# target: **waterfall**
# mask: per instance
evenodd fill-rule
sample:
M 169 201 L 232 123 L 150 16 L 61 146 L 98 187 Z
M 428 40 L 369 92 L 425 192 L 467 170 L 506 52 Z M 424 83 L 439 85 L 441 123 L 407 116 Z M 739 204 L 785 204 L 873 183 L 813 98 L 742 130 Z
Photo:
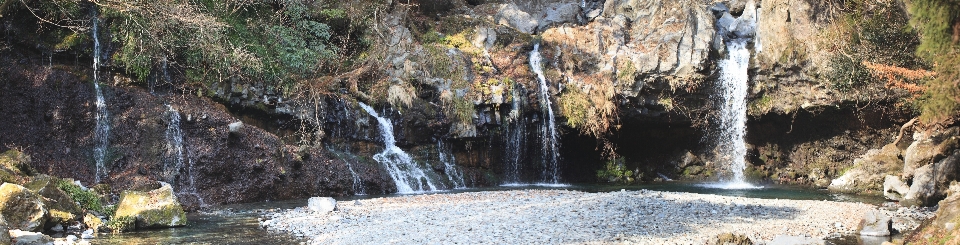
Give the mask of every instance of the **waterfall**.
M 547 81 L 542 71 L 541 62 L 541 57 L 539 51 L 539 44 L 535 44 L 533 50 L 530 54 L 529 62 L 532 69 L 536 74 L 540 86 L 540 103 L 543 113 L 543 122 L 541 128 L 541 135 L 543 162 L 544 171 L 543 174 L 543 182 L 550 184 L 559 184 L 558 156 L 559 156 L 558 150 L 559 144 L 557 139 L 558 135 L 556 130 L 554 114 L 550 97 Z
M 366 195 L 361 178 L 358 175 L 354 170 L 349 162 L 350 161 L 345 161 L 347 164 L 348 170 L 350 171 L 353 181 L 353 188 L 355 195 Z
M 187 159 L 188 163 L 188 169 L 187 167 L 188 175 L 188 185 L 182 189 L 179 195 L 189 195 L 194 197 L 197 201 L 198 207 L 206 207 L 207 205 L 203 199 L 197 191 L 195 180 L 196 180 L 196 176 L 194 170 L 194 162 L 192 158 L 188 157 Z
M 361 102 L 359 105 L 369 114 L 377 119 L 384 143 L 385 149 L 380 153 L 374 155 L 374 159 L 384 165 L 389 174 L 396 184 L 399 193 L 403 194 L 416 193 L 428 191 L 436 191 L 437 189 L 430 178 L 416 164 L 409 155 L 397 146 L 393 134 L 393 127 L 390 120 L 379 116 L 371 107 Z
M 99 82 L 99 67 L 101 63 L 101 57 L 100 52 L 101 50 L 98 31 L 99 22 L 97 6 L 91 7 L 92 23 L 92 29 L 93 49 L 93 74 L 94 82 Z
M 94 136 L 95 147 L 94 152 L 95 170 L 96 168 L 95 182 L 100 183 L 102 177 L 106 177 L 107 171 L 105 165 L 106 157 L 109 144 L 109 130 L 110 132 L 109 115 L 106 103 L 98 83 L 96 81 L 94 84 L 96 92 L 96 100 L 95 104 L 97 108 L 97 112 L 95 117 L 96 121 Z
M 168 159 L 164 165 L 163 171 L 168 183 L 176 183 L 179 172 L 183 167 L 183 136 L 180 127 L 180 117 L 179 112 L 170 105 L 166 105 L 169 116 L 169 120 L 165 134 L 167 144 L 166 146 Z
M 719 61 L 720 77 L 717 82 L 719 91 L 722 96 L 719 125 L 720 132 L 718 144 L 720 155 L 727 164 L 732 175 L 727 181 L 733 184 L 745 184 L 743 172 L 745 167 L 746 146 L 744 140 L 746 120 L 746 101 L 748 82 L 747 68 L 749 64 L 750 52 L 746 47 L 747 40 L 741 39 L 730 40 L 726 45 L 729 56 Z
M 458 171 L 455 165 L 455 159 L 453 155 L 449 152 L 449 149 L 445 148 L 442 139 L 437 139 L 438 145 L 439 161 L 444 164 L 444 169 L 446 174 L 454 189 L 461 189 L 466 188 L 465 182 L 462 173 Z
M 181 196 L 186 195 L 193 196 L 200 207 L 205 207 L 206 205 L 203 199 L 197 191 L 195 183 L 194 162 L 190 156 L 189 152 L 185 150 L 183 133 L 180 126 L 181 120 L 179 111 L 174 108 L 170 105 L 166 105 L 169 116 L 169 120 L 165 134 L 167 144 L 166 149 L 168 158 L 163 167 L 163 174 L 167 181 L 173 185 L 179 184 L 182 188 L 177 194 Z M 187 172 L 187 180 L 186 184 L 180 183 L 180 172 L 183 168 L 184 159 L 188 161 Z
M 521 164 L 526 147 L 526 127 L 525 122 L 522 118 L 522 107 L 521 100 L 518 94 L 518 90 L 522 89 L 519 84 L 515 84 L 516 88 L 512 90 L 512 108 L 507 118 L 508 122 L 504 132 L 505 136 L 506 150 L 504 154 L 504 171 L 505 181 L 504 185 L 508 186 L 515 185 L 520 185 L 521 181 L 521 176 L 522 166 Z
M 100 64 L 100 45 L 98 35 L 98 15 L 96 6 L 91 8 L 92 22 L 92 38 L 94 42 L 93 53 L 93 74 L 96 99 L 95 104 L 97 108 L 95 129 L 94 136 L 95 147 L 94 151 L 95 171 L 95 182 L 99 183 L 103 177 L 107 176 L 107 170 L 105 166 L 106 157 L 109 144 L 109 130 L 110 132 L 109 115 L 106 103 L 99 85 L 99 81 L 98 72 Z

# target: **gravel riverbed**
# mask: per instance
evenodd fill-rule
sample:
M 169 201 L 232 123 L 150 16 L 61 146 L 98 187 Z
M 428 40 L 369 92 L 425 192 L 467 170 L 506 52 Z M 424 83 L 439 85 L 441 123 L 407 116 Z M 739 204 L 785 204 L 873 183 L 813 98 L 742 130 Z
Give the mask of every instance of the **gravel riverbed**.
M 306 238 L 313 244 L 611 244 L 705 244 L 719 234 L 730 232 L 746 235 L 756 242 L 770 241 L 777 235 L 803 236 L 817 238 L 854 233 L 863 214 L 870 210 L 879 210 L 897 219 L 917 214 L 908 210 L 886 209 L 867 204 L 829 201 L 744 198 L 703 194 L 650 191 L 620 191 L 600 193 L 560 190 L 513 190 L 446 194 L 431 194 L 338 202 L 336 211 L 325 213 L 315 212 L 305 207 L 269 212 L 260 222 L 262 228 Z M 899 224 L 902 230 L 916 225 Z

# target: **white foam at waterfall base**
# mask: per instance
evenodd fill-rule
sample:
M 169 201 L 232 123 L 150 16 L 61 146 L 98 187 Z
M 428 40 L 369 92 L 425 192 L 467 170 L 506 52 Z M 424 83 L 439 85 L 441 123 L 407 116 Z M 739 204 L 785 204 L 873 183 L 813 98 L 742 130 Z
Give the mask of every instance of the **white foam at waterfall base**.
M 718 161 L 726 163 L 731 175 L 721 183 L 707 187 L 729 189 L 756 188 L 745 181 L 744 172 L 746 161 L 746 146 L 744 138 L 746 127 L 746 101 L 749 77 L 748 70 L 751 52 L 747 47 L 748 39 L 735 39 L 727 41 L 726 46 L 728 53 L 727 57 L 719 61 L 720 73 L 717 86 L 721 97 L 720 120 L 719 119 Z
M 95 172 L 95 182 L 99 183 L 103 177 L 107 174 L 107 170 L 105 166 L 106 157 L 109 144 L 109 133 L 110 129 L 109 118 L 109 114 L 106 103 L 98 83 L 95 82 L 96 103 L 95 103 L 97 110 L 95 117 L 96 121 L 94 136 L 95 146 L 94 150 Z
M 544 122 L 541 127 L 541 135 L 543 162 L 544 167 L 543 178 L 544 184 L 559 184 L 558 149 L 559 145 L 557 138 L 558 136 L 555 124 L 555 120 L 549 93 L 547 81 L 542 71 L 541 62 L 542 58 L 539 52 L 539 44 L 535 44 L 533 50 L 530 54 L 529 62 L 532 69 L 537 76 L 539 82 L 540 92 L 540 102 L 543 112 Z
M 395 139 L 393 135 L 393 127 L 390 120 L 379 116 L 371 107 L 361 102 L 359 105 L 369 114 L 377 119 L 384 143 L 385 149 L 378 154 L 374 155 L 374 159 L 384 165 L 389 174 L 394 181 L 400 194 L 411 194 L 438 190 L 431 179 L 421 170 L 407 153 L 395 145 Z

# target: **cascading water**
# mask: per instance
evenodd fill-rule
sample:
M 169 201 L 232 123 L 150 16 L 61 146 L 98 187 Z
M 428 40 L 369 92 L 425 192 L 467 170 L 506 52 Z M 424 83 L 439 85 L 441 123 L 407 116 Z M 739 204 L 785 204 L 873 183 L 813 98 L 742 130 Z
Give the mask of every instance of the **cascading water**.
M 92 23 L 92 37 L 94 42 L 93 53 L 93 74 L 96 97 L 95 104 L 97 108 L 96 119 L 96 123 L 94 135 L 95 147 L 94 151 L 95 171 L 95 182 L 99 183 L 103 177 L 107 176 L 107 171 L 105 164 L 107 153 L 107 149 L 109 145 L 109 133 L 110 129 L 109 118 L 109 114 L 106 103 L 99 85 L 99 77 L 98 75 L 100 63 L 100 45 L 98 35 L 98 13 L 96 7 L 91 7 Z
M 505 141 L 507 150 L 504 155 L 504 164 L 505 186 L 521 185 L 522 158 L 526 148 L 526 126 L 521 114 L 522 112 L 522 104 L 517 91 L 522 89 L 518 83 L 516 88 L 512 90 L 512 108 L 507 118 L 508 122 L 504 133 L 506 137 Z
M 105 165 L 107 150 L 109 143 L 109 134 L 110 128 L 109 119 L 109 115 L 104 97 L 99 85 L 96 81 L 94 84 L 96 92 L 96 100 L 95 104 L 97 108 L 96 118 L 96 123 L 94 135 L 95 146 L 94 153 L 94 157 L 96 173 L 95 178 L 96 183 L 100 182 L 102 178 L 106 176 L 107 172 Z
M 167 142 L 167 160 L 164 165 L 163 171 L 168 183 L 173 183 L 175 184 L 180 171 L 183 167 L 183 157 L 184 153 L 182 132 L 180 126 L 180 117 L 179 112 L 170 105 L 166 105 L 169 116 L 169 120 L 165 134 Z
M 99 23 L 98 10 L 96 6 L 92 6 L 91 9 L 92 21 L 92 29 L 93 49 L 93 74 L 94 82 L 99 82 L 99 68 L 101 61 L 101 57 L 100 53 L 101 49 L 99 39 L 98 29 Z
M 449 153 L 449 149 L 445 148 L 443 143 L 441 139 L 438 139 L 438 143 L 439 161 L 443 163 L 445 172 L 454 189 L 461 189 L 466 188 L 465 182 L 462 173 L 458 171 L 455 165 L 455 159 L 453 155 Z
M 169 122 L 165 134 L 167 142 L 167 152 L 168 160 L 164 163 L 163 173 L 169 183 L 175 185 L 179 184 L 182 188 L 177 194 L 181 196 L 185 195 L 194 197 L 200 207 L 207 207 L 203 199 L 197 191 L 195 183 L 196 176 L 194 170 L 194 162 L 190 156 L 189 151 L 185 150 L 183 133 L 180 126 L 181 122 L 180 113 L 170 105 L 166 105 L 169 116 Z M 184 159 L 188 161 L 187 172 L 187 177 L 185 185 L 180 181 L 180 172 L 183 168 Z
M 186 187 L 182 188 L 180 195 L 186 195 L 193 196 L 197 201 L 198 207 L 206 207 L 208 206 L 200 195 L 197 191 L 196 184 L 196 175 L 194 169 L 194 163 L 193 158 L 189 157 L 187 158 L 188 164 L 187 170 L 188 172 L 188 182 Z
M 380 153 L 374 155 L 374 159 L 384 165 L 389 174 L 397 185 L 398 193 L 403 194 L 415 193 L 438 190 L 431 179 L 416 164 L 409 155 L 397 146 L 393 134 L 393 127 L 390 120 L 379 116 L 371 107 L 361 102 L 359 105 L 369 114 L 377 119 L 384 143 L 385 149 Z
M 349 172 L 350 171 L 353 181 L 353 188 L 355 195 L 366 195 L 361 178 L 358 175 L 354 170 L 349 162 L 350 161 L 346 161 Z
M 718 91 L 720 106 L 719 110 L 720 116 L 718 124 L 717 157 L 718 161 L 726 164 L 731 174 L 720 184 L 714 187 L 731 189 L 758 188 L 745 181 L 744 172 L 746 161 L 746 145 L 744 137 L 746 132 L 747 108 L 746 98 L 748 94 L 749 75 L 748 71 L 751 55 L 748 45 L 753 39 L 756 27 L 755 8 L 748 6 L 743 15 L 728 25 L 718 27 L 724 38 L 727 56 L 718 62 L 720 70 L 720 76 L 716 83 Z
M 532 69 L 537 76 L 540 86 L 540 98 L 544 121 L 541 127 L 541 135 L 544 173 L 543 171 L 543 181 L 547 184 L 559 184 L 558 150 L 559 144 L 557 139 L 558 135 L 556 130 L 554 114 L 552 109 L 549 91 L 547 81 L 542 71 L 541 62 L 542 59 L 539 52 L 539 44 L 535 44 L 533 50 L 530 55 L 529 62 Z

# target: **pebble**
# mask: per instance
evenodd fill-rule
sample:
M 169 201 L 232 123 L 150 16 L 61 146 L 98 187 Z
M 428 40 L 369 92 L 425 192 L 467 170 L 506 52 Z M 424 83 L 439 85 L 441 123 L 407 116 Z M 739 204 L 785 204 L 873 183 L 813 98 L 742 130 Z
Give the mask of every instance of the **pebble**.
M 259 224 L 267 230 L 301 236 L 308 239 L 310 244 L 383 244 L 387 243 L 472 244 L 531 244 L 582 243 L 673 244 L 698 244 L 724 232 L 735 231 L 746 235 L 755 241 L 768 241 L 784 233 L 822 239 L 832 234 L 854 232 L 845 227 L 855 227 L 865 212 L 881 208 L 869 204 L 829 201 L 762 199 L 688 193 L 665 192 L 645 190 L 635 191 L 622 190 L 608 193 L 591 193 L 563 190 L 511 190 L 446 194 L 433 194 L 365 199 L 362 205 L 346 205 L 328 214 L 319 214 L 304 208 L 267 211 Z M 899 209 L 890 217 L 906 217 L 910 215 L 925 217 L 926 213 Z

